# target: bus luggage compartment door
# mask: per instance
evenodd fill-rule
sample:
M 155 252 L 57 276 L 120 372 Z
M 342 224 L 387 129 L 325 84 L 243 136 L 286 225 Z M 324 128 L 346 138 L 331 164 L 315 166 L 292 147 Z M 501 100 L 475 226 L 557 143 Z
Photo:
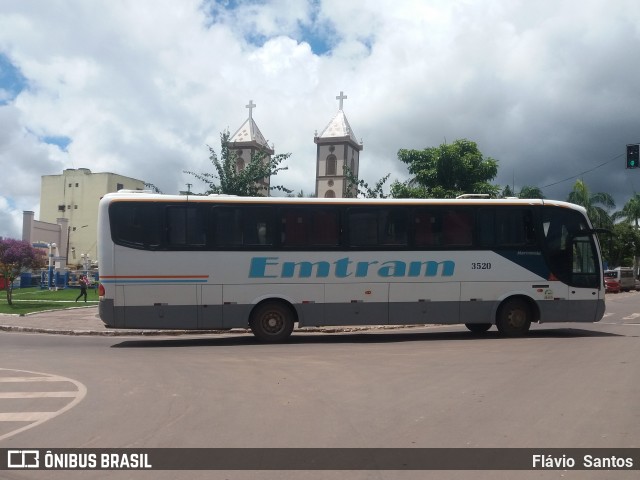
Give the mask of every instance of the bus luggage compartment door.
M 357 283 L 353 284 L 325 284 L 325 312 L 324 325 L 387 325 L 389 318 L 389 308 L 388 304 L 389 294 L 389 283 Z
M 428 282 L 424 283 L 390 283 L 389 306 L 389 324 L 424 324 L 431 323 L 454 324 L 459 322 L 460 282 Z
M 125 316 L 124 320 L 125 328 L 183 329 L 197 329 L 197 310 L 196 285 L 172 285 L 168 284 L 154 285 L 126 285 L 125 290 Z

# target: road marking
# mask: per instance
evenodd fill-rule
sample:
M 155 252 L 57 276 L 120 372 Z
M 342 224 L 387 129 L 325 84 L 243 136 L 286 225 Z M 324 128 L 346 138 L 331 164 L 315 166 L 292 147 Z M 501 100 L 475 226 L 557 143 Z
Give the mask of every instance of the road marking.
M 69 392 L 0 392 L 0 399 L 6 399 L 29 398 L 72 398 L 77 396 L 77 391 L 71 391 Z
M 16 391 L 6 392 L 0 392 L 0 399 L 31 399 L 66 398 L 70 400 L 65 406 L 55 411 L 38 411 L 2 412 L 2 404 L 0 400 L 0 422 L 28 422 L 30 423 L 0 436 L 0 441 L 37 426 L 68 411 L 82 401 L 86 395 L 87 389 L 83 384 L 70 378 L 38 372 L 0 368 L 0 373 L 5 376 L 0 376 L 0 383 L 6 384 L 13 383 Z M 64 391 L 45 391 L 26 391 L 19 391 L 18 385 L 41 383 L 48 385 L 56 382 L 61 383 L 68 383 L 70 388 Z
M 0 413 L 0 421 L 13 422 L 39 422 L 53 418 L 56 414 L 56 412 L 14 412 L 10 413 Z
M 624 317 L 623 316 L 623 320 L 632 320 L 636 318 L 640 317 L 640 313 L 634 313 L 628 316 Z
M 61 382 L 68 381 L 70 380 L 63 377 L 53 376 L 34 376 L 32 377 L 0 377 L 0 383 L 19 382 Z

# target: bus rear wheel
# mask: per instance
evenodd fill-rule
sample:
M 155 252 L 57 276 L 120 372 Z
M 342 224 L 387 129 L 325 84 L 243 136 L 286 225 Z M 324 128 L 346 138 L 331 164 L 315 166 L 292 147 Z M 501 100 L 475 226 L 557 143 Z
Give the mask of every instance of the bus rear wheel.
M 531 324 L 531 310 L 527 303 L 520 299 L 515 298 L 506 301 L 501 307 L 497 315 L 496 324 L 498 330 L 502 335 L 512 337 L 522 336 L 528 332 Z
M 290 307 L 281 302 L 270 301 L 259 305 L 255 308 L 251 315 L 249 324 L 252 331 L 256 338 L 265 343 L 274 343 L 281 342 L 287 339 L 293 330 L 295 321 L 294 315 Z
M 492 324 L 488 323 L 466 323 L 465 325 L 467 329 L 473 333 L 479 334 L 487 331 L 491 328 Z

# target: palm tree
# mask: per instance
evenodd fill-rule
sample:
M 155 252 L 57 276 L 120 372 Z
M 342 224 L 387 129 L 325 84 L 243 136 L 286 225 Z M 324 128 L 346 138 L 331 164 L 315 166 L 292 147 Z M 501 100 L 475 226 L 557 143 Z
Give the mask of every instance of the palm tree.
M 613 224 L 612 217 L 608 214 L 608 210 L 615 207 L 615 203 L 612 196 L 607 193 L 599 193 L 591 194 L 583 180 L 577 180 L 566 201 L 583 206 L 586 210 L 591 221 L 596 228 L 612 228 Z M 598 204 L 604 205 L 600 207 Z
M 524 199 L 532 199 L 537 198 L 544 199 L 545 197 L 542 191 L 539 187 L 529 186 L 523 186 L 518 196 L 519 198 Z
M 640 227 L 639 226 L 640 212 L 640 194 L 635 193 L 624 206 L 621 211 L 615 212 L 612 216 L 613 221 L 617 220 L 622 219 L 626 221 L 626 223 L 634 223 L 636 228 Z

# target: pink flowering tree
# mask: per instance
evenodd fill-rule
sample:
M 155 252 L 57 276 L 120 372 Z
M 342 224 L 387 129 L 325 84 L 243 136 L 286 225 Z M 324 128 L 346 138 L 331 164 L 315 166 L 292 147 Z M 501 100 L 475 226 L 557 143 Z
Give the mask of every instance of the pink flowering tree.
M 0 272 L 3 276 L 5 281 L 5 287 L 8 305 L 12 305 L 12 284 L 15 278 L 27 269 L 41 268 L 44 264 L 44 256 L 41 251 L 31 246 L 28 242 L 14 239 L 0 239 Z

